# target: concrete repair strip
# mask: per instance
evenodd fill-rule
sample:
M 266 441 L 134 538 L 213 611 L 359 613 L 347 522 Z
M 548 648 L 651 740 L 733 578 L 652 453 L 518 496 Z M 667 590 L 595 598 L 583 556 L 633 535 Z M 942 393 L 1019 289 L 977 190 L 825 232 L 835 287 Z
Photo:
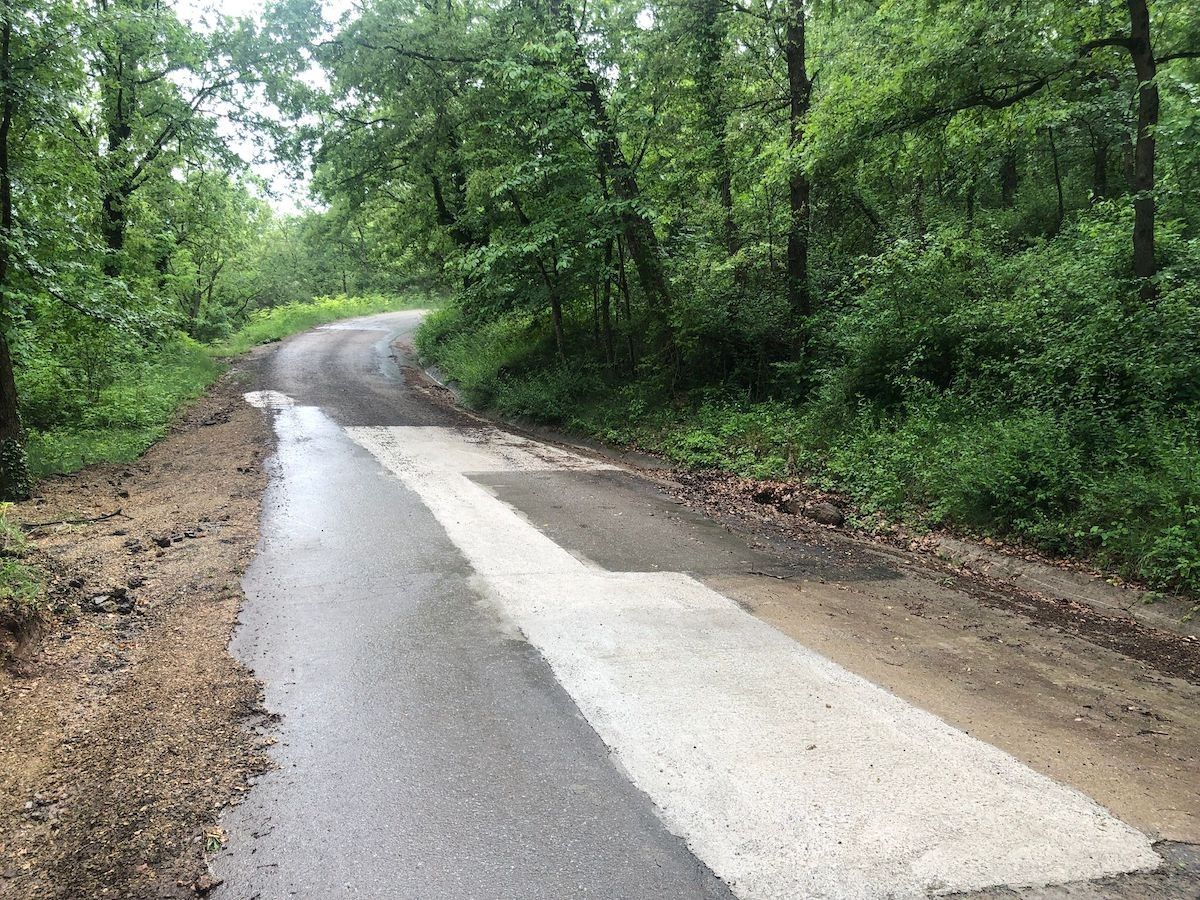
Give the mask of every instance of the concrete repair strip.
M 614 573 L 598 569 L 561 548 L 507 504 L 466 476 L 471 472 L 609 468 L 577 455 L 489 428 L 352 427 L 345 430 L 422 499 L 476 572 L 479 587 L 539 651 L 633 782 L 654 801 L 667 825 L 742 898 L 901 898 L 1006 885 L 1046 885 L 1153 868 L 1160 863 L 1147 838 L 1090 800 L 805 648 L 687 575 L 675 573 Z

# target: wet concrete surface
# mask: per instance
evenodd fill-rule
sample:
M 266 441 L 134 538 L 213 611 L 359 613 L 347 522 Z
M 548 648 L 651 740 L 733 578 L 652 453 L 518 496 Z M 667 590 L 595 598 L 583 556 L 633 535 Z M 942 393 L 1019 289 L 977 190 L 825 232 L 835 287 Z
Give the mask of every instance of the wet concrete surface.
M 609 470 L 598 472 L 557 471 L 542 473 L 535 481 L 520 473 L 495 472 L 472 474 L 472 479 L 492 490 L 499 498 L 518 509 L 556 542 L 609 571 L 675 571 L 706 575 L 755 572 L 780 577 L 845 577 L 851 568 L 829 548 L 813 545 L 799 547 L 785 560 L 764 541 L 757 546 L 664 493 L 653 483 L 627 471 Z M 856 580 L 898 578 L 900 574 L 878 560 L 852 568 Z

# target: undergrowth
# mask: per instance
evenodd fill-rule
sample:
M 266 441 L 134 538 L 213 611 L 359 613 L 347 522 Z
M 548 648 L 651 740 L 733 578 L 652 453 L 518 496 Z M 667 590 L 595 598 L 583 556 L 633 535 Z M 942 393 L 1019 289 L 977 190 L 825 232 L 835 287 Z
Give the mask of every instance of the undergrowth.
M 40 620 L 44 613 L 46 595 L 42 576 L 38 569 L 28 561 L 29 550 L 25 535 L 20 526 L 9 519 L 8 514 L 11 504 L 0 504 L 0 627 L 12 634 L 19 636 Z
M 113 381 L 97 391 L 94 402 L 81 402 L 71 416 L 52 427 L 29 427 L 28 451 L 31 470 L 35 476 L 71 472 L 98 461 L 127 462 L 135 459 L 164 434 L 179 407 L 200 395 L 222 370 L 203 345 L 180 335 L 155 350 L 153 354 L 127 366 Z

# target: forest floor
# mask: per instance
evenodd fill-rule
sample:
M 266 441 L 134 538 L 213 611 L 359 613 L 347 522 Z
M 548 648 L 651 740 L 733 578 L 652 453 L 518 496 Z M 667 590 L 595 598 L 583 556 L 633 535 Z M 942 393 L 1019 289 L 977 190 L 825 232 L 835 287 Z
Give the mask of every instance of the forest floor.
M 16 507 L 13 517 L 28 524 L 100 518 L 83 524 L 48 524 L 29 529 L 30 542 L 50 577 L 49 594 L 58 611 L 49 625 L 11 657 L 0 681 L 0 897 L 40 898 L 193 896 L 210 888 L 203 855 L 222 841 L 217 815 L 265 765 L 266 723 L 257 682 L 226 650 L 242 600 L 239 577 L 254 553 L 271 436 L 261 412 L 246 405 L 236 367 L 182 414 L 166 437 L 135 463 L 97 466 L 40 482 L 36 497 Z

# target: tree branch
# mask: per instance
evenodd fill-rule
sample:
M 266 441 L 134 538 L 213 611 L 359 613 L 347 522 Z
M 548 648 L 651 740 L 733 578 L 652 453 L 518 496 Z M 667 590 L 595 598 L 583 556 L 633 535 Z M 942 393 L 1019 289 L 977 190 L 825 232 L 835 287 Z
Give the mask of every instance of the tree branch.
M 1184 50 L 1166 54 L 1156 59 L 1156 64 L 1159 65 L 1178 59 L 1200 59 L 1200 50 Z
M 768 14 L 758 12 L 733 0 L 721 0 L 722 5 L 733 11 L 753 17 L 767 23 L 774 23 L 774 18 Z
M 1128 50 L 1131 45 L 1131 41 L 1129 37 L 1122 35 L 1115 35 L 1086 42 L 1079 47 L 1078 54 L 1081 58 L 1090 54 L 1096 50 L 1107 47 L 1120 47 Z
M 440 56 L 389 44 L 375 45 L 360 38 L 355 40 L 358 45 L 373 51 L 388 50 L 398 55 L 428 63 L 434 62 L 441 63 L 480 63 L 480 59 L 476 58 L 453 56 Z

